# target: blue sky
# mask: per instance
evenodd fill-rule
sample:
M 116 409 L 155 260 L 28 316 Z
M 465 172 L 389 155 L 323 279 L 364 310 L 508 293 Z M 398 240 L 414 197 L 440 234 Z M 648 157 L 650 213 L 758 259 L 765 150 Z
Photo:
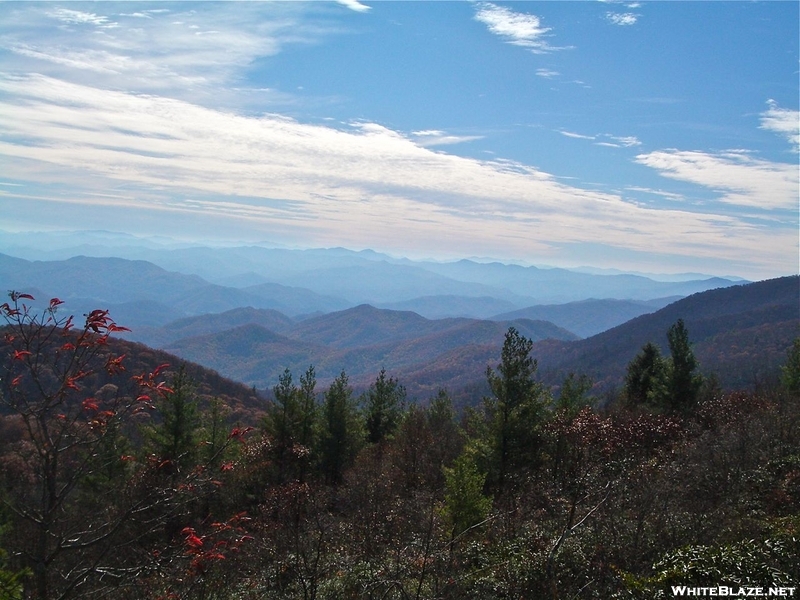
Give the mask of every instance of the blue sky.
M 481 256 L 528 264 L 607 267 L 665 273 L 695 271 L 759 279 L 798 272 L 799 25 L 798 2 L 352 2 L 0 3 L 0 230 L 17 231 L 98 229 L 216 243 L 268 241 L 287 246 L 369 248 L 400 256 L 446 259 Z

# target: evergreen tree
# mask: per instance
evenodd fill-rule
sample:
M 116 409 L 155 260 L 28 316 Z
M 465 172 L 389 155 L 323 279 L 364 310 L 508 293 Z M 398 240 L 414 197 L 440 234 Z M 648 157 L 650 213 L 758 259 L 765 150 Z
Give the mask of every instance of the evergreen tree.
M 317 423 L 318 417 L 318 411 L 316 395 L 316 379 L 314 366 L 310 365 L 305 374 L 301 375 L 300 386 L 297 392 L 298 396 L 298 408 L 300 412 L 299 425 L 297 433 L 297 440 L 300 445 L 309 450 L 315 446 L 318 427 Z
M 405 389 L 395 378 L 387 377 L 385 369 L 381 369 L 375 383 L 371 385 L 364 397 L 365 416 L 368 442 L 374 444 L 378 443 L 393 433 L 399 424 L 404 406 L 406 395 Z
M 201 464 L 211 464 L 215 465 L 221 461 L 228 441 L 229 433 L 227 418 L 230 408 L 217 398 L 213 398 L 210 402 L 207 410 L 203 411 L 200 418 L 201 427 L 198 432 L 201 444 L 200 460 Z
M 667 390 L 668 392 L 667 405 L 674 412 L 689 412 L 695 407 L 703 380 L 701 376 L 695 372 L 698 364 L 690 345 L 688 332 L 682 319 L 679 320 L 669 328 L 667 335 L 671 356 Z
M 347 373 L 343 372 L 335 379 L 326 393 L 323 407 L 324 430 L 321 443 L 322 449 L 321 455 L 322 467 L 328 482 L 334 484 L 341 483 L 345 468 L 352 462 L 361 444 L 361 428 L 352 398 L 352 389 L 349 385 Z
M 652 404 L 656 401 L 656 396 L 660 396 L 666 380 L 667 366 L 658 347 L 649 341 L 641 351 L 628 365 L 625 383 L 625 398 L 630 406 Z
M 574 372 L 570 372 L 564 380 L 562 384 L 558 400 L 554 404 L 555 410 L 564 411 L 571 416 L 576 415 L 581 409 L 594 403 L 595 398 L 586 394 L 591 390 L 593 384 L 590 378 L 584 374 L 577 376 Z
M 317 412 L 315 390 L 316 382 L 314 369 L 311 365 L 301 379 L 301 387 L 297 387 L 293 382 L 291 371 L 287 368 L 279 378 L 279 383 L 272 389 L 275 399 L 264 418 L 264 430 L 270 436 L 278 479 L 295 478 L 304 479 L 308 460 L 315 439 Z
M 794 393 L 800 393 L 800 338 L 795 338 L 792 346 L 789 351 L 786 364 L 782 367 L 781 382 L 784 388 L 788 391 Z
M 200 423 L 195 385 L 182 364 L 172 378 L 169 388 L 171 391 L 165 395 L 157 406 L 163 422 L 150 429 L 147 435 L 153 452 L 162 460 L 171 462 L 175 473 L 185 466 L 194 465 L 197 457 L 198 443 L 197 433 Z
M 444 468 L 445 480 L 445 491 L 443 512 L 451 532 L 451 541 L 469 529 L 485 520 L 492 506 L 492 499 L 483 494 L 483 490 L 486 479 L 486 473 L 479 470 L 475 459 L 474 452 L 468 447 L 455 461 L 452 468 Z
M 279 479 L 284 478 L 294 443 L 294 438 L 296 431 L 296 423 L 299 417 L 297 389 L 293 383 L 291 371 L 287 368 L 279 377 L 278 384 L 273 388 L 274 402 L 270 405 L 264 418 L 264 430 L 270 437 Z
M 506 334 L 500 362 L 497 371 L 487 367 L 487 379 L 493 395 L 484 399 L 484 407 L 488 427 L 491 470 L 499 488 L 503 488 L 510 468 L 519 465 L 531 465 L 537 458 L 539 447 L 539 432 L 546 402 L 544 389 L 534 378 L 538 362 L 530 356 L 533 342 L 522 335 L 512 326 Z

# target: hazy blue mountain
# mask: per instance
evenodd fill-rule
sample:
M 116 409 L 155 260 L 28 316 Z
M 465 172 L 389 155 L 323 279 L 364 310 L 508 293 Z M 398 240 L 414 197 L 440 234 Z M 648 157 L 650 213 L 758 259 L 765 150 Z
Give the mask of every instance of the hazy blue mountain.
M 641 315 L 653 312 L 675 300 L 674 298 L 657 301 L 638 301 L 606 299 L 602 300 L 592 299 L 556 305 L 538 305 L 497 315 L 491 318 L 495 320 L 506 320 L 518 318 L 538 319 L 551 322 L 572 332 L 581 337 L 589 337 L 626 322 Z
M 265 307 L 266 302 L 258 296 L 236 289 L 212 284 L 195 275 L 169 272 L 151 263 L 114 258 L 75 257 L 62 261 L 28 261 L 0 254 L 0 285 L 5 289 L 26 290 L 35 287 L 78 306 L 89 300 L 97 303 L 91 308 L 107 308 L 111 306 L 148 302 L 167 307 L 167 313 L 173 315 L 185 315 L 220 312 L 243 306 Z M 159 326 L 164 320 L 156 311 L 150 324 Z
M 480 263 L 468 260 L 461 260 L 453 263 L 439 263 L 427 262 L 419 264 L 425 269 L 441 275 L 467 282 L 480 282 L 487 285 L 506 289 L 518 295 L 535 298 L 537 304 L 549 304 L 562 303 L 590 298 L 610 298 L 644 300 L 675 295 L 684 296 L 701 291 L 734 285 L 732 281 L 720 278 L 709 278 L 695 281 L 661 282 L 637 275 L 598 275 L 576 272 L 558 268 L 544 269 L 538 267 L 503 264 L 498 262 Z
M 399 302 L 392 302 L 378 305 L 378 307 L 393 310 L 404 310 L 411 311 L 430 319 L 435 319 L 449 317 L 458 317 L 486 319 L 498 314 L 516 310 L 519 306 L 509 301 L 488 296 L 480 297 L 448 295 L 435 295 L 433 296 L 425 296 Z
M 329 295 L 319 294 L 308 289 L 283 285 L 275 283 L 262 283 L 257 285 L 241 288 L 246 292 L 260 298 L 263 304 L 292 317 L 297 317 L 319 313 L 325 313 L 337 311 L 350 307 L 351 303 L 341 298 Z
M 355 251 L 339 248 L 301 250 L 260 246 L 204 247 L 162 238 L 140 238 L 108 232 L 95 231 L 37 234 L 2 234 L 0 252 L 11 249 L 25 257 L 71 259 L 77 254 L 102 258 L 111 256 L 134 261 L 146 261 L 166 271 L 200 277 L 208 283 L 255 292 L 258 299 L 243 300 L 234 295 L 212 301 L 220 309 L 249 305 L 274 309 L 293 315 L 336 310 L 362 303 L 419 311 L 426 316 L 488 316 L 535 304 L 565 303 L 589 298 L 643 300 L 669 296 L 681 296 L 731 284 L 732 280 L 702 276 L 692 280 L 684 280 L 689 274 L 672 281 L 659 281 L 639 275 L 589 273 L 557 268 L 542 268 L 469 260 L 450 262 L 416 261 L 394 258 L 371 250 Z M 438 296 L 487 299 L 451 301 L 451 312 L 447 312 L 448 300 L 432 300 Z M 179 309 L 187 313 L 199 311 L 191 302 Z M 505 304 L 488 313 L 490 299 Z M 105 296 L 92 293 L 82 295 L 107 300 Z M 308 306 L 300 305 L 304 293 Z M 268 289 L 267 284 L 285 287 Z M 135 299 L 127 296 L 119 302 Z

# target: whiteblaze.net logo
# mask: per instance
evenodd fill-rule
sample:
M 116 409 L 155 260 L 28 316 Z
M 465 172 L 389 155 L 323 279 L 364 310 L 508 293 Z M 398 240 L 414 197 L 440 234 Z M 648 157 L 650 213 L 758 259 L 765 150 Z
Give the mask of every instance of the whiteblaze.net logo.
M 796 587 L 737 587 L 725 586 L 703 587 L 679 586 L 672 586 L 672 596 L 702 597 L 724 597 L 733 598 L 756 597 L 791 597 L 795 596 Z

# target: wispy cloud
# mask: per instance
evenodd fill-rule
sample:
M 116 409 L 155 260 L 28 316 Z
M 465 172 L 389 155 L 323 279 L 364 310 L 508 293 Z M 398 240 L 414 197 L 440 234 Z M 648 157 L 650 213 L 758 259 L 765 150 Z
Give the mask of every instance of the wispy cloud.
M 627 148 L 640 146 L 641 142 L 634 136 L 616 136 L 609 134 L 603 134 L 603 139 L 612 141 L 601 141 L 596 143 L 596 145 L 607 147 L 620 148 Z
M 442 251 L 443 238 L 453 254 L 548 252 L 554 245 L 585 243 L 608 244 L 646 253 L 659 246 L 672 254 L 750 260 L 756 252 L 773 267 L 788 243 L 785 237 L 719 214 L 642 207 L 613 194 L 589 191 L 563 183 L 536 168 L 509 161 L 481 161 L 428 150 L 413 138 L 374 123 L 359 123 L 344 129 L 305 124 L 277 115 L 249 117 L 199 106 L 182 100 L 104 90 L 40 76 L 0 78 L 0 127 L 7 134 L 0 142 L 0 155 L 17 180 L 51 184 L 50 202 L 91 205 L 93 211 L 121 209 L 178 214 L 221 226 L 234 221 L 241 230 L 295 232 L 311 243 L 341 243 L 343 234 L 353 246 L 386 248 L 393 242 L 405 247 L 411 238 L 419 251 Z M 444 136 L 443 131 L 417 131 L 417 138 Z M 20 201 L 30 212 L 37 201 L 32 194 Z M 109 192 L 122 194 L 123 199 L 108 197 Z
M 108 18 L 104 16 L 76 10 L 63 8 L 57 8 L 49 13 L 50 16 L 64 23 L 73 24 L 88 24 L 100 26 L 106 26 L 110 24 Z
M 583 139 L 592 140 L 596 139 L 596 136 L 589 135 L 585 135 L 573 132 L 562 130 L 558 132 L 567 137 L 578 139 Z
M 653 195 L 672 201 L 684 201 L 686 200 L 685 196 L 677 193 L 664 191 L 665 190 L 658 190 L 650 188 L 638 186 L 627 186 L 625 189 L 629 191 Z
M 560 75 L 560 73 L 556 71 L 544 68 L 539 68 L 536 72 L 537 76 L 550 79 L 556 77 Z
M 761 128 L 775 132 L 786 137 L 793 147 L 794 152 L 800 152 L 800 111 L 779 108 L 777 104 L 774 100 L 768 100 L 768 110 L 761 114 Z
M 634 147 L 642 144 L 635 136 L 617 136 L 607 133 L 595 135 L 589 135 L 581 134 L 564 130 L 558 132 L 567 137 L 578 139 L 582 139 L 595 141 L 595 145 L 607 147 L 621 148 L 624 147 Z
M 357 12 L 366 12 L 372 8 L 362 3 L 357 0 L 335 0 L 340 4 L 341 4 L 350 9 Z
M 628 12 L 624 13 L 606 12 L 606 19 L 610 22 L 615 25 L 622 26 L 629 26 L 633 25 L 638 21 L 638 14 Z
M 483 136 L 461 136 L 449 134 L 443 131 L 437 130 L 424 130 L 422 131 L 416 131 L 411 133 L 412 139 L 419 145 L 423 147 L 430 147 L 444 145 L 451 145 L 483 139 Z
M 543 26 L 539 17 L 531 14 L 515 12 L 488 2 L 477 3 L 476 20 L 485 24 L 491 32 L 505 39 L 508 43 L 528 48 L 532 51 L 538 53 L 544 53 L 559 49 L 551 46 L 546 39 L 551 29 Z
M 243 3 L 234 10 L 212 3 L 188 6 L 178 3 L 167 8 L 124 10 L 116 3 L 99 3 L 88 11 L 31 4 L 23 10 L 8 11 L 0 23 L 0 47 L 11 51 L 13 60 L 6 68 L 21 72 L 37 72 L 84 84 L 185 98 L 220 105 L 233 96 L 227 91 L 231 83 L 239 83 L 241 72 L 257 58 L 274 55 L 286 45 L 312 42 L 328 34 L 324 25 L 305 22 L 302 17 L 308 7 L 303 3 L 279 3 L 275 4 Z
M 742 152 L 732 151 L 716 154 L 694 151 L 666 150 L 636 156 L 636 162 L 658 170 L 664 176 L 704 186 L 718 193 L 720 202 L 735 205 L 769 210 L 784 209 L 796 210 L 800 183 L 797 166 L 755 159 Z

